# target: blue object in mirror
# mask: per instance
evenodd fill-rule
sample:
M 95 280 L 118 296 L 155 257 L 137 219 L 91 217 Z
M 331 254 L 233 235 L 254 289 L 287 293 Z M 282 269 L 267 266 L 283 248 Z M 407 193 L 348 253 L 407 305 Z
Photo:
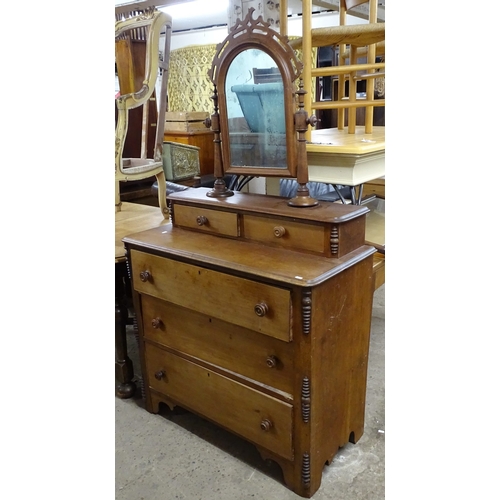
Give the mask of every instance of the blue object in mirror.
M 272 58 L 265 51 L 258 49 L 247 49 L 238 54 L 232 61 L 227 73 L 225 84 L 225 93 L 228 117 L 228 122 L 230 149 L 230 164 L 234 167 L 248 167 L 282 169 L 287 169 L 286 126 L 285 118 L 284 89 L 282 77 Z M 268 69 L 270 83 L 257 83 L 257 74 L 263 79 Z

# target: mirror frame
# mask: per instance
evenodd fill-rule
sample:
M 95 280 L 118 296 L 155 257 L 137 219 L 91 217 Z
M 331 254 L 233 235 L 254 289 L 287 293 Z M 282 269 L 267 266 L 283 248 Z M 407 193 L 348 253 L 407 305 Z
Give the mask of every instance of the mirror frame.
M 222 167 L 224 174 L 278 177 L 297 177 L 297 133 L 295 127 L 294 116 L 296 107 L 295 102 L 295 94 L 297 90 L 294 83 L 301 74 L 303 66 L 288 42 L 288 37 L 282 35 L 276 31 L 260 16 L 256 19 L 252 19 L 254 10 L 252 7 L 243 21 L 238 20 L 224 41 L 217 45 L 215 55 L 208 75 L 214 85 L 218 103 L 220 117 L 219 121 L 221 138 Z M 283 81 L 284 97 L 284 110 L 287 157 L 286 168 L 272 168 L 264 166 L 233 166 L 230 162 L 230 146 L 228 123 L 228 113 L 226 99 L 226 78 L 229 67 L 235 58 L 246 49 L 257 49 L 266 53 L 276 64 L 279 70 Z

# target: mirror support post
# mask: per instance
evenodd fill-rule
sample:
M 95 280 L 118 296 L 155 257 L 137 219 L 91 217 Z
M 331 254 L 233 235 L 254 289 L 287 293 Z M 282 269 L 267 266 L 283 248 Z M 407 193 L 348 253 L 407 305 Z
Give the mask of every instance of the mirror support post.
M 298 140 L 297 173 L 297 181 L 299 185 L 297 191 L 296 196 L 288 201 L 288 205 L 295 207 L 310 207 L 318 205 L 318 201 L 310 196 L 309 189 L 307 185 L 309 179 L 308 174 L 308 169 L 306 145 L 306 140 L 305 135 L 309 125 L 314 126 L 317 122 L 316 116 L 312 115 L 308 118 L 307 112 L 304 108 L 304 96 L 307 92 L 303 89 L 303 80 L 300 79 L 299 89 L 296 93 L 298 97 L 299 110 L 295 113 L 295 128 L 299 135 Z
M 228 197 L 234 195 L 234 192 L 227 188 L 223 177 L 223 173 L 221 151 L 220 126 L 218 107 L 218 96 L 216 87 L 214 87 L 214 94 L 211 98 L 214 102 L 214 112 L 211 116 L 211 118 L 205 121 L 205 125 L 211 128 L 214 133 L 214 172 L 215 180 L 213 188 L 207 194 L 207 196 L 216 198 L 223 197 Z

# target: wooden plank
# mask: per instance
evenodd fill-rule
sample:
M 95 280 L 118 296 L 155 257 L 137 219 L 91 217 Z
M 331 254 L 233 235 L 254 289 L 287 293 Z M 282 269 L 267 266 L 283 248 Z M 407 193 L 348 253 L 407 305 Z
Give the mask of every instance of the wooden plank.
M 374 254 L 373 259 L 374 264 L 373 265 L 373 269 L 374 281 L 373 279 L 374 287 L 374 291 L 376 290 L 385 283 L 385 255 L 378 252 Z
M 336 128 L 322 129 L 312 131 L 311 143 L 306 145 L 307 153 L 313 152 L 318 153 L 324 152 L 327 153 L 335 153 L 354 154 L 361 155 L 372 152 L 385 151 L 385 127 L 379 126 L 374 126 L 372 134 L 366 134 L 363 126 L 357 126 L 354 134 L 350 134 L 345 130 L 341 130 Z M 310 158 L 308 158 L 310 165 L 311 163 Z
M 165 117 L 166 121 L 179 121 L 183 122 L 190 121 L 202 121 L 209 117 L 209 112 L 199 111 L 169 111 L 165 113 Z
M 379 179 L 374 179 L 368 182 L 364 183 L 363 188 L 363 195 L 366 196 L 373 194 L 377 196 L 378 198 L 385 199 L 385 178 L 377 178 Z
M 208 130 L 203 121 L 166 121 L 164 129 L 165 132 L 170 131 L 190 132 L 200 130 Z
M 165 219 L 159 208 L 140 204 L 123 202 L 121 207 L 121 211 L 115 213 L 115 262 L 125 261 L 125 249 L 121 239 L 130 234 L 139 232 L 148 229 L 169 223 L 169 219 Z

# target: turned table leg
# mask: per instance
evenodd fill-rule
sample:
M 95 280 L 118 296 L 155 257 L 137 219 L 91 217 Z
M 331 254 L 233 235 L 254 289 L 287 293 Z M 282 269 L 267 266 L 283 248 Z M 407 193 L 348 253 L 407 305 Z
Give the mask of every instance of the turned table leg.
M 134 376 L 133 365 L 131 360 L 128 356 L 127 350 L 126 329 L 128 315 L 128 311 L 126 289 L 127 271 L 125 262 L 115 264 L 115 361 L 115 375 L 118 382 L 115 395 L 123 399 L 133 397 L 136 387 L 135 383 L 132 380 Z

